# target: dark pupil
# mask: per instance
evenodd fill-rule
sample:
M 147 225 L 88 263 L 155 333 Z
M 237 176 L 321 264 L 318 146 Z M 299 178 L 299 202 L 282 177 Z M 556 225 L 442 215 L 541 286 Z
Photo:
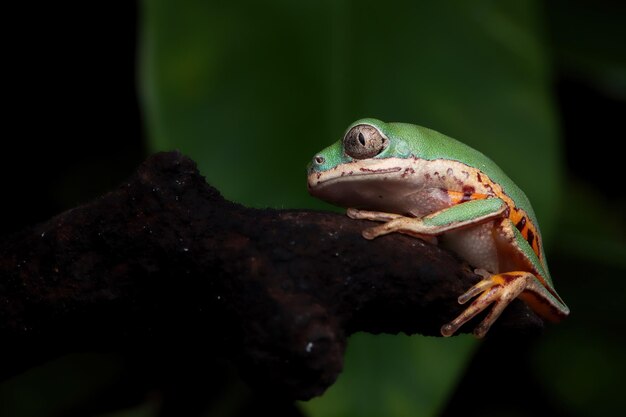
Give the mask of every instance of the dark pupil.
M 359 132 L 358 139 L 361 144 L 361 145 L 365 146 L 365 140 L 364 136 L 362 132 Z

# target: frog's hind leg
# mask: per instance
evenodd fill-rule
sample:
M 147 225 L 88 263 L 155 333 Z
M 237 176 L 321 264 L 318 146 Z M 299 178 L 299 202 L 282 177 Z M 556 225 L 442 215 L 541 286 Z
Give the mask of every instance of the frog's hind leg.
M 464 304 L 474 297 L 479 296 L 459 316 L 449 323 L 441 327 L 442 336 L 451 336 L 464 324 L 493 304 L 491 309 L 480 324 L 472 331 L 476 337 L 483 337 L 505 308 L 510 302 L 525 292 L 530 292 L 542 298 L 546 297 L 547 290 L 532 273 L 524 271 L 518 271 L 489 275 L 482 271 L 475 271 L 486 277 L 458 298 L 459 304 Z

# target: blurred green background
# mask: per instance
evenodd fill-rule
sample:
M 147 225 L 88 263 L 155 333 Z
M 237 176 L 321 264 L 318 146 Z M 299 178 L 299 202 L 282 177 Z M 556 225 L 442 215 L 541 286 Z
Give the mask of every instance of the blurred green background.
M 10 416 L 68 416 L 147 417 L 171 415 L 224 416 L 258 415 L 359 416 L 513 415 L 600 416 L 621 415 L 620 376 L 626 373 L 622 335 L 626 313 L 626 200 L 619 171 L 626 98 L 626 12 L 620 2 L 541 1 L 296 1 L 278 0 L 256 1 L 147 0 L 101 6 L 76 6 L 46 10 L 59 18 L 78 7 L 84 17 L 61 30 L 40 12 L 40 28 L 51 27 L 52 41 L 37 36 L 35 51 L 48 65 L 48 75 L 31 69 L 26 76 L 34 86 L 17 91 L 16 121 L 27 108 L 50 111 L 27 134 L 44 138 L 38 157 L 24 147 L 13 153 L 42 171 L 38 182 L 15 184 L 13 212 L 2 225 L 3 233 L 34 223 L 112 188 L 151 151 L 178 149 L 195 159 L 207 180 L 230 199 L 253 207 L 336 209 L 308 197 L 305 184 L 305 166 L 316 151 L 340 138 L 347 125 L 361 116 L 422 124 L 459 139 L 489 155 L 526 191 L 538 215 L 556 287 L 573 312 L 570 318 L 536 338 L 509 341 L 495 336 L 479 342 L 468 336 L 445 339 L 414 336 L 357 334 L 350 338 L 343 375 L 322 397 L 294 405 L 261 398 L 245 386 L 227 364 L 207 365 L 195 374 L 169 369 L 156 378 L 144 352 L 78 352 L 29 371 L 0 384 L 0 414 Z M 58 97 L 68 97 L 73 104 L 54 110 Z M 62 137 L 56 141 L 44 140 L 49 131 Z M 40 189 L 36 199 L 20 189 Z M 222 395 L 203 394 L 218 387 Z

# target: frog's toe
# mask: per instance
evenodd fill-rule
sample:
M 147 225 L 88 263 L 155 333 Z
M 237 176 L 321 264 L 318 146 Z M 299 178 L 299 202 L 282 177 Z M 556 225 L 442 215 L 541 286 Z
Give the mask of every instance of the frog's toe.
M 468 302 L 468 301 L 496 284 L 490 279 L 484 279 L 479 282 L 462 295 L 458 297 L 458 304 L 464 304 Z
M 383 224 L 376 226 L 364 229 L 362 232 L 363 237 L 366 239 L 371 240 L 377 237 L 392 233 L 401 231 L 397 224 L 400 223 L 396 220 L 392 220 Z
M 495 275 L 485 269 L 481 268 L 476 268 L 475 270 L 474 268 L 474 273 L 481 276 L 484 279 L 488 279 L 492 276 Z
M 398 214 L 393 213 L 379 212 L 373 211 L 361 210 L 354 208 L 348 208 L 346 212 L 347 216 L 352 219 L 369 220 L 373 221 L 386 222 L 390 221 L 395 219 L 405 217 Z
M 530 273 L 521 271 L 493 275 L 479 282 L 458 298 L 459 303 L 463 304 L 479 294 L 478 298 L 471 303 L 470 306 L 451 322 L 445 325 L 441 329 L 442 336 L 449 336 L 455 333 L 460 327 L 493 304 L 492 308 L 482 321 L 473 332 L 474 335 L 480 338 L 484 337 L 492 325 L 510 302 L 521 294 L 528 286 L 533 277 Z
M 346 214 L 349 218 L 354 219 L 362 219 L 362 211 L 354 208 L 348 208 L 346 212 Z
M 504 297 L 498 299 L 494 304 L 492 308 L 487 315 L 483 320 L 473 331 L 474 335 L 479 338 L 483 338 L 486 334 L 492 325 L 497 319 L 512 299 L 508 297 Z
M 427 242 L 433 244 L 437 244 L 438 240 L 436 235 L 429 233 L 428 229 L 423 227 L 420 219 L 410 218 L 399 216 L 388 221 L 380 225 L 365 229 L 362 233 L 363 237 L 370 240 L 380 236 L 395 233 L 399 233 L 422 239 Z
M 492 284 L 490 289 L 486 291 L 483 289 L 483 293 L 467 308 L 451 322 L 444 325 L 441 329 L 441 334 L 447 337 L 453 335 L 464 324 L 486 309 L 489 305 L 495 301 L 495 296 L 494 285 Z M 464 296 L 477 287 L 473 286 Z

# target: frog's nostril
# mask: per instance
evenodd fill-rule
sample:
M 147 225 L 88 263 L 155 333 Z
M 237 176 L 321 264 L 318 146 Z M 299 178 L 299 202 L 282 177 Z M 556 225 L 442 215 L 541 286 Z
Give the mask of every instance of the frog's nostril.
M 324 157 L 318 155 L 314 157 L 314 159 L 315 163 L 319 165 L 323 164 L 325 161 Z

